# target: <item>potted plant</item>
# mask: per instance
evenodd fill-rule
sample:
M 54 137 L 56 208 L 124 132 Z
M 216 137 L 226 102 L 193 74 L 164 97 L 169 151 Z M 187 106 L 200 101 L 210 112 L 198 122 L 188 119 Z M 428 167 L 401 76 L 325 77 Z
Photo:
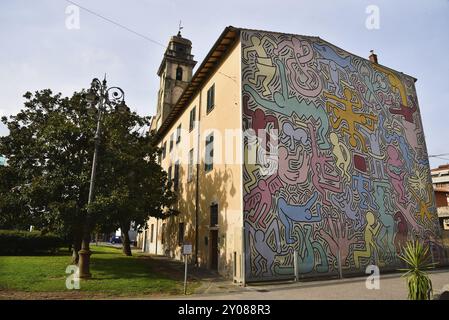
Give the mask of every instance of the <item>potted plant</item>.
M 429 262 L 430 256 L 428 246 L 424 246 L 417 240 L 415 241 L 409 241 L 403 249 L 402 253 L 399 257 L 409 266 L 399 271 L 406 271 L 402 276 L 406 278 L 408 290 L 408 300 L 429 300 L 433 292 L 431 279 L 426 271 L 433 268 L 435 264 Z

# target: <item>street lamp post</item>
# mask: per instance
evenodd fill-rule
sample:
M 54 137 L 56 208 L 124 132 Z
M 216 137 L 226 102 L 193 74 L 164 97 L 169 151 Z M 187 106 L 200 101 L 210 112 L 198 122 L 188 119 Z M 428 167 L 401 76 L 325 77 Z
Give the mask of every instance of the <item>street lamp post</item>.
M 98 103 L 97 122 L 96 132 L 94 138 L 95 144 L 92 164 L 91 175 L 88 199 L 88 210 L 85 221 L 81 249 L 79 252 L 79 278 L 91 278 L 90 267 L 90 254 L 91 256 L 90 245 L 91 218 L 90 205 L 94 199 L 94 192 L 96 172 L 101 131 L 101 124 L 102 116 L 108 107 L 116 111 L 123 112 L 129 111 L 129 110 L 124 101 L 124 91 L 118 87 L 107 88 L 106 76 L 102 82 L 96 78 L 91 82 L 91 87 L 85 97 L 89 104 L 94 109 Z

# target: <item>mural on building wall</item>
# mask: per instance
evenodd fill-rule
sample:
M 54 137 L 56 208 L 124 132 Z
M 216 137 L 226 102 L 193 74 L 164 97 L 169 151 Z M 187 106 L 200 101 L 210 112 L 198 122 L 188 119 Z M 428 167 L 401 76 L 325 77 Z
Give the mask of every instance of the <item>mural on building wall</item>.
M 293 274 L 293 251 L 298 250 L 300 274 L 304 276 L 338 273 L 339 263 L 343 272 L 364 272 L 367 265 L 372 264 L 387 268 L 397 266 L 398 262 L 397 254 L 407 239 L 419 238 L 431 243 L 437 253 L 440 241 L 426 149 L 413 78 L 393 71 L 346 52 L 318 38 L 251 31 L 242 31 L 242 69 L 243 129 L 264 130 L 278 130 L 277 142 L 267 133 L 245 138 L 245 155 L 253 151 L 257 156 L 257 163 L 246 162 L 244 166 L 244 205 L 247 279 L 263 279 Z M 277 150 L 277 164 L 271 156 Z

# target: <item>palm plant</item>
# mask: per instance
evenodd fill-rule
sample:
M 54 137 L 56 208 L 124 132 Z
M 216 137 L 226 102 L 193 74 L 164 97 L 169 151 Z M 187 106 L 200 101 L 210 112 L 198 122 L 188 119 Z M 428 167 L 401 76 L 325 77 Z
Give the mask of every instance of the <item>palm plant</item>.
M 400 271 L 407 271 L 402 275 L 407 279 L 408 295 L 408 300 L 429 300 L 432 294 L 432 282 L 426 270 L 433 268 L 435 264 L 429 262 L 430 257 L 429 252 L 429 246 L 423 246 L 417 239 L 416 241 L 408 241 L 402 253 L 399 257 L 408 264 L 408 268 L 400 269 Z

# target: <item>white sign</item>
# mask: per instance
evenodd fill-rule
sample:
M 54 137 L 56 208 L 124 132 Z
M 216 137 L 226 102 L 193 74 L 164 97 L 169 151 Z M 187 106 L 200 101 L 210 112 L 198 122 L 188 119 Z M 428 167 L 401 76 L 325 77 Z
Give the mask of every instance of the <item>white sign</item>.
M 191 255 L 192 253 L 192 245 L 190 244 L 185 244 L 187 245 L 183 245 L 183 255 Z

